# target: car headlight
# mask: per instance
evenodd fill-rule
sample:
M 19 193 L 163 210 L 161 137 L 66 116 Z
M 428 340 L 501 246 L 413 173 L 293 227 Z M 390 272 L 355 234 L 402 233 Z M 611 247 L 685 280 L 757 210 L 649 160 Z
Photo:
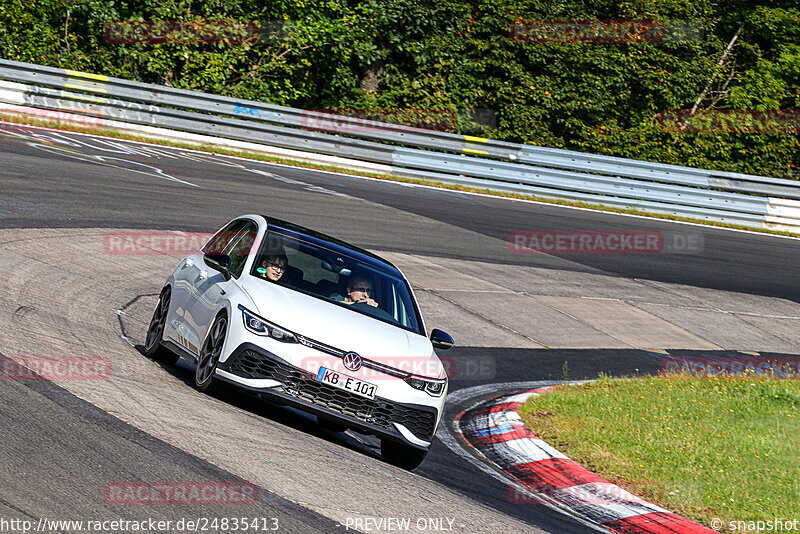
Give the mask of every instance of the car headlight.
M 267 336 L 279 341 L 289 343 L 297 343 L 298 341 L 295 335 L 291 332 L 258 316 L 241 305 L 238 306 L 242 312 L 244 325 L 247 330 L 255 334 L 263 336 Z
M 446 389 L 447 383 L 447 379 L 433 379 L 423 378 L 415 376 L 412 376 L 404 379 L 412 387 L 419 390 L 424 391 L 430 395 L 436 397 L 440 397 Z

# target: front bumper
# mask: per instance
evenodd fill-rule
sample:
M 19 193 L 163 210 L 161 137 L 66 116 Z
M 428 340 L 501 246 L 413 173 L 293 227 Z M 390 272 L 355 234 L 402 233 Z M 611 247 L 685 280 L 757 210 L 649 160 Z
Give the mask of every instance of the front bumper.
M 404 443 L 419 449 L 426 449 L 430 446 L 436 426 L 438 412 L 436 408 L 424 405 L 401 403 L 378 397 L 369 399 L 315 380 L 314 374 L 289 364 L 281 358 L 252 343 L 244 343 L 237 347 L 228 359 L 217 368 L 237 378 L 217 375 L 222 379 L 249 390 L 258 392 L 279 402 L 344 424 L 360 432 Z M 255 379 L 275 380 L 282 385 L 274 387 L 258 388 L 236 380 L 240 378 L 248 382 Z M 396 425 L 401 425 L 417 439 L 412 441 L 405 437 Z

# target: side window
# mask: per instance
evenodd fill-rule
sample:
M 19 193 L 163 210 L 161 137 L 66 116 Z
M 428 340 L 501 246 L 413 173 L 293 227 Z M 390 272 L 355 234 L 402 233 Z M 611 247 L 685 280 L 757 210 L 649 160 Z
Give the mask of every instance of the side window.
M 227 253 L 231 258 L 230 270 L 233 277 L 238 278 L 242 273 L 248 255 L 254 243 L 258 228 L 255 223 L 248 221 L 245 225 L 230 242 L 223 252 Z
M 224 252 L 232 240 L 249 221 L 245 220 L 234 220 L 214 235 L 206 244 L 202 250 L 204 253 L 211 252 Z

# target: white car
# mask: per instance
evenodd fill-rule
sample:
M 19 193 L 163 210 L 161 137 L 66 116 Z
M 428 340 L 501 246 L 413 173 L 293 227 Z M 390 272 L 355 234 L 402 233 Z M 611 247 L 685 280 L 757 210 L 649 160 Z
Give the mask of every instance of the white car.
M 383 459 L 411 470 L 421 463 L 430 447 L 443 410 L 448 384 L 445 369 L 433 349 L 448 349 L 454 344 L 450 335 L 434 328 L 429 339 L 410 285 L 396 267 L 376 255 L 310 229 L 260 215 L 246 215 L 232 220 L 211 238 L 202 249 L 184 258 L 168 279 L 157 304 L 146 336 L 145 355 L 172 364 L 181 356 L 196 363 L 195 386 L 203 392 L 222 381 L 259 393 L 264 397 L 315 414 L 320 424 L 334 431 L 351 430 L 380 437 Z

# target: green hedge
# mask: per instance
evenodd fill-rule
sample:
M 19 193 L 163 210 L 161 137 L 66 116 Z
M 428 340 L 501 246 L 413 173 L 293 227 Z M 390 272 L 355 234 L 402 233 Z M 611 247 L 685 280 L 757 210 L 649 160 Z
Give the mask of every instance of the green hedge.
M 660 112 L 691 108 L 716 71 L 716 76 L 699 109 L 768 110 L 800 110 L 800 11 L 795 0 L 771 1 L 645 0 L 615 2 L 596 0 L 509 0 L 443 1 L 413 0 L 281 0 L 266 2 L 251 0 L 115 0 L 4 0 L 0 5 L 0 57 L 311 109 L 375 109 L 377 117 L 387 110 L 441 110 L 431 117 L 457 117 L 453 130 L 510 141 L 725 170 L 798 178 L 800 159 L 797 132 L 737 132 L 673 133 L 659 126 L 653 118 Z M 687 41 L 608 43 L 532 43 L 510 38 L 509 27 L 516 20 L 587 20 L 591 19 L 683 21 L 704 30 L 704 38 Z M 121 20 L 256 22 L 270 30 L 254 44 L 216 43 L 115 44 L 106 42 L 103 24 Z M 490 109 L 497 120 L 491 129 L 462 112 L 466 109 Z M 717 65 L 729 41 L 741 26 L 741 35 L 722 68 Z

